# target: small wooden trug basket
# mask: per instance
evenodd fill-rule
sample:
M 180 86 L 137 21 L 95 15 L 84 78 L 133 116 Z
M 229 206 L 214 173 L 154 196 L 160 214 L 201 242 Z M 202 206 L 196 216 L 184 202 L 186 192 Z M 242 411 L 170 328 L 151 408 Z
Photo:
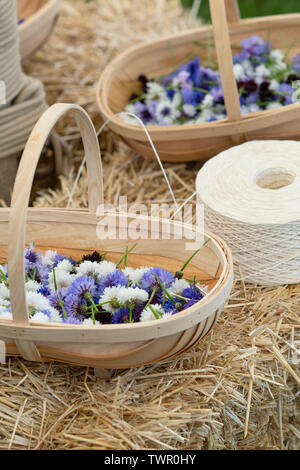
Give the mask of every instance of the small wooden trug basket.
M 171 357 L 191 347 L 212 329 L 218 318 L 231 290 L 233 279 L 232 257 L 226 244 L 214 235 L 204 233 L 204 240 L 211 238 L 193 259 L 185 275 L 195 275 L 209 286 L 209 293 L 195 305 L 167 319 L 133 324 L 86 326 L 77 325 L 29 323 L 24 280 L 24 243 L 35 242 L 38 249 L 45 250 L 51 248 L 78 258 L 90 250 L 100 250 L 108 253 L 108 259 L 116 261 L 129 245 L 133 243 L 132 239 L 102 240 L 96 237 L 97 224 L 104 218 L 96 215 L 97 207 L 103 203 L 103 186 L 100 150 L 95 130 L 87 114 L 80 106 L 69 104 L 56 104 L 46 111 L 35 126 L 26 145 L 19 168 L 13 193 L 11 207 L 0 209 L 0 253 L 2 263 L 8 258 L 9 283 L 13 320 L 0 320 L 0 339 L 5 341 L 7 354 L 20 355 L 31 361 L 57 360 L 66 363 L 104 368 L 122 368 L 133 367 Z M 89 210 L 39 208 L 27 208 L 32 183 L 36 167 L 45 142 L 57 120 L 67 111 L 71 111 L 79 125 L 87 161 Z M 152 226 L 145 231 L 145 237 L 138 240 L 135 255 L 129 254 L 128 264 L 134 267 L 144 265 L 164 267 L 175 271 L 194 252 L 186 250 L 185 243 L 191 241 L 186 238 L 176 239 L 171 225 L 171 239 L 161 239 L 162 224 L 158 223 L 154 239 Z M 27 222 L 27 236 L 24 230 Z M 113 213 L 105 212 L 104 217 Z
M 23 60 L 29 57 L 46 42 L 52 31 L 58 17 L 61 3 L 61 0 L 17 0 L 18 16 L 18 20 L 26 20 L 18 26 L 20 42 L 20 52 L 22 60 Z
M 149 78 L 157 77 L 171 72 L 180 64 L 188 61 L 191 54 L 198 54 L 201 60 L 206 58 L 208 53 L 207 44 L 214 37 L 215 48 L 210 49 L 211 59 L 217 60 L 221 79 L 227 113 L 227 119 L 201 124 L 165 126 L 147 126 L 161 159 L 165 161 L 181 161 L 204 160 L 236 144 L 255 139 L 299 139 L 300 103 L 292 104 L 273 110 L 266 110 L 245 115 L 241 114 L 239 98 L 233 70 L 231 47 L 252 35 L 259 35 L 265 39 L 270 39 L 274 47 L 281 49 L 291 45 L 288 56 L 293 57 L 300 51 L 300 13 L 244 19 L 240 19 L 237 0 L 210 0 L 212 26 L 205 26 L 198 29 L 142 44 L 129 49 L 110 63 L 100 77 L 97 93 L 97 101 L 102 117 L 110 120 L 109 126 L 128 146 L 138 153 L 146 157 L 155 158 L 143 129 L 137 125 L 128 123 L 113 114 L 124 110 L 132 92 L 140 93 L 140 84 L 136 78 L 143 73 Z

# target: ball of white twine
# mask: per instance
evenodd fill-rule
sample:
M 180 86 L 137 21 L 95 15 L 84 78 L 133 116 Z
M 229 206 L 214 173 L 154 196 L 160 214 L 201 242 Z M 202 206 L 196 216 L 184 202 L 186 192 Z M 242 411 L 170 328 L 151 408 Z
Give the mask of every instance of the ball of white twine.
M 208 228 L 219 235 L 228 243 L 234 258 L 236 277 L 244 279 L 249 282 L 262 285 L 272 285 L 296 283 L 300 282 L 300 142 L 292 141 L 251 141 L 224 151 L 208 161 L 199 172 L 196 181 L 197 200 L 204 205 L 205 223 Z

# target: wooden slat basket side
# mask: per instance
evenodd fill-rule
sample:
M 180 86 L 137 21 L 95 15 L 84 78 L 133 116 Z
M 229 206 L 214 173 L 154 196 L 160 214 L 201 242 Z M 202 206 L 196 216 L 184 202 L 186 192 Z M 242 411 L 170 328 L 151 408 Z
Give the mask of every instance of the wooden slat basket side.
M 78 259 L 85 251 L 95 249 L 109 253 L 110 259 L 117 260 L 127 245 L 132 244 L 132 238 L 122 239 L 100 239 L 96 237 L 98 222 L 114 213 L 107 213 L 97 217 L 97 208 L 103 201 L 102 165 L 99 146 L 95 130 L 86 112 L 77 105 L 57 104 L 48 109 L 36 124 L 26 145 L 17 175 L 10 209 L 0 209 L 0 251 L 1 261 L 8 257 L 9 284 L 13 316 L 13 320 L 0 320 L 0 338 L 5 340 L 8 354 L 21 354 L 24 358 L 35 361 L 52 360 L 103 368 L 124 368 L 157 361 L 174 355 L 189 348 L 210 331 L 214 325 L 230 292 L 233 280 L 232 257 L 225 243 L 213 234 L 204 233 L 204 240 L 211 239 L 193 260 L 190 275 L 196 275 L 210 286 L 210 293 L 192 307 L 169 318 L 157 321 L 133 324 L 88 326 L 60 324 L 40 324 L 29 322 L 24 280 L 24 244 L 34 241 L 41 250 L 52 248 L 68 253 L 75 250 Z M 33 177 L 44 143 L 59 117 L 68 110 L 73 114 L 79 126 L 87 159 L 89 202 L 89 210 L 34 208 L 27 208 Z M 176 239 L 176 222 L 172 222 L 170 231 L 172 240 L 163 239 L 163 223 L 157 224 L 153 240 L 153 227 L 146 226 L 133 255 L 128 258 L 128 264 L 135 267 L 145 264 L 176 268 L 194 251 L 184 249 L 188 238 Z
M 36 52 L 48 39 L 53 29 L 58 18 L 61 4 L 61 0 L 17 0 L 18 19 L 26 20 L 18 26 L 20 42 L 20 49 L 21 59 L 24 60 L 28 58 Z
M 240 107 L 236 84 L 233 73 L 232 56 L 232 46 L 240 44 L 241 40 L 253 35 L 259 35 L 265 39 L 270 39 L 274 48 L 285 49 L 290 43 L 289 57 L 295 56 L 300 50 L 300 13 L 244 19 L 240 19 L 236 0 L 210 0 L 210 4 L 213 26 L 205 26 L 198 29 L 178 34 L 132 47 L 116 58 L 106 67 L 99 80 L 96 95 L 99 110 L 104 119 L 110 120 L 109 125 L 116 135 L 136 152 L 150 158 L 155 158 L 153 151 L 142 128 L 124 121 L 114 113 L 123 111 L 133 90 L 139 91 L 138 76 L 142 73 L 151 78 L 171 72 L 177 64 L 184 63 L 192 53 L 197 53 L 202 58 L 207 57 L 207 45 L 197 46 L 197 43 L 206 43 L 214 37 L 215 49 L 210 50 L 211 58 L 218 61 L 228 118 L 215 122 L 191 125 L 157 126 L 147 126 L 161 159 L 165 161 L 179 161 L 204 160 L 236 144 L 255 139 L 299 139 L 297 122 L 300 116 L 300 104 L 292 104 L 273 110 L 268 110 L 241 115 Z

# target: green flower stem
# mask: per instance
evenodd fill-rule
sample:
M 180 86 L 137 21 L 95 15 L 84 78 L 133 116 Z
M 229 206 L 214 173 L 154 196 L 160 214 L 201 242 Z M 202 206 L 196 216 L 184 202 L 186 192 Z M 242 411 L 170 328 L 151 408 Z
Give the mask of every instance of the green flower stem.
M 3 271 L 0 269 L 0 275 L 3 280 L 4 284 L 7 285 L 8 285 L 8 280 L 5 275 Z
M 160 280 L 156 275 L 156 274 L 153 273 L 154 276 L 162 289 L 165 294 L 174 305 L 176 304 L 176 302 L 169 293 L 166 289 L 165 287 Z M 149 306 L 151 307 L 150 304 Z
M 93 304 L 91 307 L 92 311 L 91 314 L 93 322 L 93 325 L 95 325 L 95 312 Z
M 35 266 L 34 271 L 32 276 L 32 280 L 35 280 L 36 276 L 36 273 L 37 269 Z
M 116 265 L 116 267 L 117 269 L 124 259 L 124 267 L 126 267 L 127 261 L 127 257 L 130 252 L 134 250 L 133 249 L 137 246 L 137 243 L 135 243 L 128 251 L 128 246 L 126 246 L 126 249 L 124 254 Z
M 133 323 L 132 313 L 133 307 L 131 304 L 129 307 L 129 322 L 132 323 Z
M 56 292 L 57 290 L 57 285 L 55 272 L 55 268 L 52 269 L 53 274 L 54 288 Z
M 179 272 L 183 272 L 183 271 L 190 262 L 199 251 L 212 239 L 210 238 L 208 238 L 202 245 L 199 249 L 196 250 L 184 264 L 182 267 L 179 271 Z

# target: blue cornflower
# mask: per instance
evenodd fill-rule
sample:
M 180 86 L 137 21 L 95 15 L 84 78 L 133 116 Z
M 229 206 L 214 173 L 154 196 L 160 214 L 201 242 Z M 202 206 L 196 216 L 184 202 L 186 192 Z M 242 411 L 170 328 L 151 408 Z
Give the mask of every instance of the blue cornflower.
M 117 269 L 115 271 L 110 273 L 101 280 L 99 289 L 98 293 L 102 293 L 106 287 L 121 286 L 127 287 L 128 283 L 128 278 L 121 270 Z
M 154 275 L 155 274 L 166 288 L 170 287 L 171 285 L 174 281 L 174 276 L 168 271 L 162 268 L 157 267 L 155 268 L 151 268 L 143 274 L 142 280 L 141 283 L 143 289 L 146 289 L 151 288 L 155 286 L 159 286 L 159 284 L 157 280 Z
M 124 307 L 115 312 L 115 313 L 112 318 L 111 321 L 112 324 L 118 324 L 123 323 L 128 319 L 129 313 L 129 309 L 125 307 Z
M 194 106 L 196 106 L 201 103 L 204 97 L 204 93 L 200 91 L 197 90 L 195 91 L 187 87 L 185 87 L 181 89 L 181 92 L 183 99 L 186 104 L 190 104 Z
M 198 300 L 202 299 L 203 295 L 197 288 L 194 284 L 191 284 L 190 287 L 187 288 L 183 290 L 182 295 L 182 296 L 192 300 L 198 301 Z
M 190 75 L 190 77 L 192 80 L 195 86 L 198 87 L 200 86 L 200 76 L 199 72 L 200 64 L 200 60 L 198 56 L 196 56 L 195 59 L 186 64 L 185 69 Z
M 29 270 L 30 269 L 34 269 L 34 268 L 39 261 L 40 263 L 40 252 L 38 251 L 36 252 L 35 253 L 33 244 L 30 244 L 28 250 L 26 247 L 25 250 L 25 269 Z

